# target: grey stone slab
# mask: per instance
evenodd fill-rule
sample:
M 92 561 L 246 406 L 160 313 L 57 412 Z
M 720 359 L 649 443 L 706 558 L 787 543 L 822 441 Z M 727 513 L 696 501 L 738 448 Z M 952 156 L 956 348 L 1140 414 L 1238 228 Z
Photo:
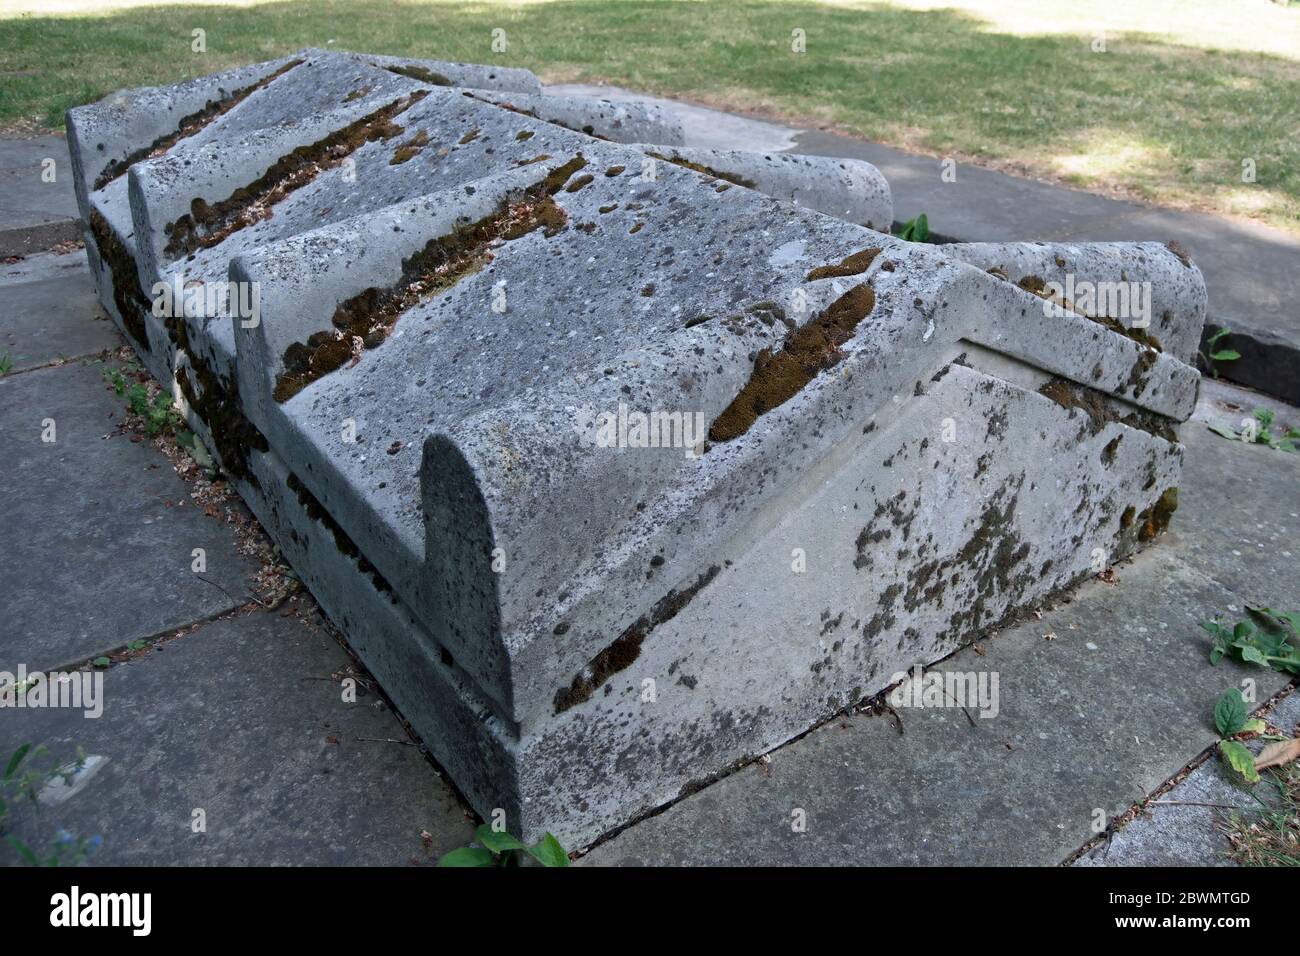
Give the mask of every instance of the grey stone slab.
M 1230 844 L 1221 829 L 1222 822 L 1236 807 L 1242 819 L 1249 820 L 1263 810 L 1259 801 L 1274 805 L 1275 791 L 1264 783 L 1253 788 L 1256 800 L 1245 787 L 1235 782 L 1212 752 L 1209 758 L 1158 799 L 1165 803 L 1149 804 L 1137 817 L 1092 848 L 1075 862 L 1077 866 L 1235 866 L 1229 854 Z M 1293 735 L 1300 730 L 1296 725 L 1300 717 L 1300 694 L 1292 691 L 1277 704 L 1267 719 L 1276 727 Z M 1247 746 L 1256 753 L 1263 747 L 1264 741 L 1248 741 Z
M 801 156 L 784 153 L 727 150 L 642 144 L 641 148 L 650 156 L 687 164 L 734 183 L 742 184 L 778 199 L 811 209 L 888 234 L 894 221 L 889 185 L 878 170 L 861 160 Z
M 1243 354 L 1239 361 L 1219 363 L 1220 375 L 1300 405 L 1300 269 L 1300 238 L 1263 225 L 1200 214 L 1118 204 L 1100 215 L 1083 218 L 1052 238 L 1107 240 L 1118 238 L 1174 240 L 1184 247 L 1202 270 L 1209 293 L 1206 335 L 1223 326 L 1231 330 L 1233 338 L 1219 342 L 1219 348 L 1228 345 Z
M 0 258 L 29 254 L 48 248 L 58 242 L 76 238 L 80 232 L 73 174 L 66 139 L 53 135 L 26 139 L 0 138 Z M 53 182 L 48 182 L 43 176 L 46 160 L 52 160 Z
M 653 143 L 679 145 L 683 142 L 683 132 L 674 115 L 654 104 L 618 102 L 602 98 L 549 95 L 530 95 L 481 91 L 476 96 L 545 121 L 600 138 L 622 143 Z
M 122 337 L 100 306 L 95 286 L 82 252 L 58 258 L 70 260 L 75 269 L 59 269 L 60 274 L 44 278 L 0 277 L 0 350 L 11 357 L 15 371 L 33 368 L 61 359 L 70 359 L 93 355 L 124 344 Z M 47 271 L 32 270 L 38 277 Z
M 1300 562 L 1300 456 L 1227 439 L 1213 433 L 1200 421 L 1188 422 L 1180 436 L 1188 449 L 1178 511 L 1170 525 L 1170 533 L 1181 540 L 1181 549 L 1191 564 L 1233 591 L 1243 602 L 1286 609 L 1300 608 L 1300 576 L 1295 571 Z
M 681 124 L 685 146 L 732 150 L 746 150 L 759 152 L 791 150 L 799 130 L 778 124 L 664 98 L 649 96 L 613 86 L 585 84 L 555 84 L 546 86 L 545 92 L 552 95 L 592 97 L 627 103 L 645 103 L 659 107 L 674 114 Z
M 1187 365 L 1073 312 L 1051 314 L 1023 288 L 926 245 L 909 244 L 668 162 L 643 176 L 644 154 L 445 89 L 417 90 L 409 77 L 361 75 L 322 56 L 283 75 L 196 134 L 91 197 L 106 223 L 94 236 L 118 292 L 162 274 L 205 282 L 230 278 L 260 290 L 260 322 L 246 322 L 199 303 L 149 347 L 165 385 L 178 384 L 232 469 L 247 461 L 258 476 L 239 485 L 308 579 L 367 602 L 347 632 L 397 701 L 482 814 L 500 806 L 528 838 L 548 828 L 576 846 L 751 754 L 767 750 L 886 684 L 894 667 L 940 658 L 981 628 L 1087 574 L 1094 547 L 1129 553 L 1182 463 L 1167 431 L 1194 409 L 1197 374 Z M 596 418 L 632 404 L 689 416 L 694 431 L 628 451 L 597 433 Z M 836 338 L 831 364 L 773 402 L 764 392 L 762 359 L 822 333 Z M 258 182 L 290 150 L 315 143 L 333 151 L 293 182 Z M 83 151 L 115 121 L 111 102 L 71 114 Z M 395 293 L 393 313 L 372 313 L 373 289 Z M 402 129 L 355 130 L 394 110 Z M 805 327 L 835 318 L 845 327 L 830 334 Z M 1091 385 L 1087 402 L 1059 378 Z M 114 296 L 128 319 L 145 308 Z M 292 108 L 298 124 L 266 124 Z
M 1149 550 L 1118 571 L 1118 587 L 1091 581 L 1069 602 L 982 644 L 983 654 L 967 648 L 935 670 L 999 674 L 1000 711 L 986 720 L 972 710 L 974 727 L 957 708 L 900 709 L 901 735 L 890 715 L 840 717 L 770 755 L 769 763 L 753 763 L 597 846 L 584 859 L 585 864 L 880 865 L 1055 865 L 1089 840 L 1096 808 L 1112 818 L 1164 781 L 1213 741 L 1212 701 L 1247 672 L 1233 663 L 1209 667 L 1198 619 L 1232 595 L 1179 560 L 1172 546 Z M 1253 672 L 1265 697 L 1286 683 L 1280 674 Z M 806 833 L 792 831 L 797 810 L 806 813 Z
M 1198 267 L 1161 243 L 1019 242 L 1014 243 L 948 243 L 939 247 L 944 253 L 984 269 L 994 270 L 1011 282 L 1038 284 L 1056 300 L 1043 306 L 1048 313 L 1060 308 L 1060 302 L 1068 302 L 1074 310 L 1095 318 L 1114 321 L 1129 329 L 1138 328 L 1164 351 L 1194 366 L 1206 309 L 1206 287 Z
M 85 659 L 145 637 L 214 615 L 245 602 L 252 563 L 236 553 L 230 532 L 218 521 L 207 517 L 189 500 L 189 489 L 158 452 L 116 431 L 123 416 L 123 403 L 103 383 L 100 363 L 72 364 L 7 376 L 0 380 L 0 500 L 5 501 L 5 519 L 0 525 L 0 569 L 6 618 L 0 645 L 0 668 L 11 670 L 20 662 L 34 669 Z M 194 548 L 205 549 L 207 582 L 191 570 Z M 55 442 L 41 441 L 45 420 L 53 420 Z
M 77 791 L 60 804 L 20 812 L 17 835 L 36 846 L 62 828 L 81 836 L 101 835 L 104 844 L 92 861 L 104 865 L 394 865 L 429 861 L 472 838 L 473 823 L 453 792 L 415 746 L 390 742 L 410 739 L 378 694 L 360 685 L 355 702 L 345 702 L 340 681 L 351 660 L 328 631 L 295 618 L 259 611 L 212 623 L 103 673 L 103 715 L 92 720 L 71 709 L 11 709 L 0 723 L 0 750 L 7 754 L 20 742 L 44 743 L 53 756 L 72 758 L 77 748 L 106 761 Z M 203 810 L 206 832 L 192 832 L 195 810 Z
M 620 101 L 652 103 L 679 117 L 689 146 L 790 151 L 805 154 L 862 159 L 874 164 L 891 184 L 897 220 L 905 221 L 925 212 L 936 241 L 990 242 L 1044 240 L 1067 241 L 1179 241 L 1202 269 L 1210 296 L 1206 335 L 1223 326 L 1233 329 L 1241 360 L 1223 365 L 1224 376 L 1300 405 L 1300 277 L 1294 265 L 1300 258 L 1300 239 L 1269 226 L 1197 213 L 1159 209 L 958 163 L 955 181 L 944 182 L 941 158 L 911 154 L 894 148 L 823 131 L 797 129 L 613 87 L 567 85 L 550 88 L 560 93 L 602 96 Z

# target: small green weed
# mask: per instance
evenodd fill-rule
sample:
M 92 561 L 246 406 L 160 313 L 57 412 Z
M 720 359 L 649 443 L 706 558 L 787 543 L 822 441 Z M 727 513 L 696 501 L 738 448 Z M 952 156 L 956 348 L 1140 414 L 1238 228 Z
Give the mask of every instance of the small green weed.
M 1210 654 L 1210 664 L 1216 664 L 1226 655 L 1245 663 L 1253 663 L 1291 674 L 1300 674 L 1300 612 L 1282 612 L 1267 608 L 1247 606 L 1248 620 L 1238 621 L 1230 630 L 1217 620 L 1200 622 L 1200 626 L 1212 636 L 1213 642 Z
M 1215 379 L 1219 377 L 1216 362 L 1234 361 L 1240 359 L 1240 353 L 1232 349 L 1216 347 L 1219 342 L 1231 334 L 1230 329 L 1222 327 L 1206 339 L 1205 348 L 1197 352 L 1203 365 Z
M 1300 429 L 1291 426 L 1278 434 L 1273 433 L 1274 413 L 1269 409 L 1257 407 L 1252 412 L 1251 418 L 1244 420 L 1240 431 L 1221 425 L 1210 425 L 1210 430 L 1223 437 L 1251 443 L 1263 444 L 1274 449 L 1291 453 L 1300 453 Z
M 897 233 L 898 238 L 912 242 L 927 242 L 929 236 L 928 221 L 926 213 L 922 213 L 903 224 Z
M 476 829 L 474 844 L 451 851 L 439 859 L 438 867 L 461 867 L 520 866 L 525 854 L 546 867 L 566 867 L 569 863 L 567 853 L 555 837 L 548 832 L 538 843 L 528 846 L 518 839 L 506 832 L 494 830 L 490 824 L 483 824 Z

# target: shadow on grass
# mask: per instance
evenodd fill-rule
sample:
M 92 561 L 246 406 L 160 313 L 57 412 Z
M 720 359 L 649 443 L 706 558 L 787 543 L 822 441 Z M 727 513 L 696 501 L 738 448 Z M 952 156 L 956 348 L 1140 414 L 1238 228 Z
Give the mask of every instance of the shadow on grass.
M 128 9 L 68 18 L 32 16 L 0 21 L 0 124 L 30 117 L 57 127 L 66 108 L 123 87 L 167 83 L 311 46 L 523 66 L 554 80 L 604 80 L 651 92 L 782 114 L 804 124 L 833 124 L 857 135 L 941 154 L 1008 161 L 1051 174 L 1064 165 L 1080 186 L 1116 182 L 1166 201 L 1195 202 L 1197 189 L 1240 185 L 1241 159 L 1254 159 L 1259 183 L 1280 198 L 1252 212 L 1270 220 L 1300 218 L 1300 64 L 1261 54 L 1215 52 L 1167 43 L 1150 34 L 1109 36 L 1107 53 L 1093 53 L 1089 37 L 1066 35 L 1015 36 L 991 31 L 987 22 L 952 10 L 914 11 L 873 4 L 831 6 L 810 2 L 683 3 L 672 0 L 562 0 L 524 4 L 308 0 L 241 7 L 186 5 Z M 1158 161 L 1116 170 L 1088 157 L 1105 157 L 1116 134 L 1135 151 Z M 191 53 L 191 30 L 206 30 L 207 54 Z M 806 31 L 807 53 L 792 53 L 790 40 L 795 29 Z M 504 29 L 508 50 L 492 51 L 493 29 Z

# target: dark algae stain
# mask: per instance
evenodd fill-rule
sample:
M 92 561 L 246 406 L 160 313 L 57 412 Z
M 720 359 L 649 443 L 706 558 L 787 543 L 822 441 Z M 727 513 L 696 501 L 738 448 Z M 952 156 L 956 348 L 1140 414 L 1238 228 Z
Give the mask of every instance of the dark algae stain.
M 1104 465 L 1109 466 L 1114 462 L 1118 448 L 1121 442 L 1123 435 L 1118 435 L 1105 445 L 1101 453 L 1101 459 Z
M 504 201 L 495 212 L 476 222 L 456 228 L 451 234 L 433 239 L 403 263 L 402 277 L 390 288 L 371 287 L 339 304 L 332 318 L 332 329 L 316 332 L 304 343 L 292 343 L 283 354 L 283 369 L 272 393 L 276 402 L 284 402 L 318 378 L 346 364 L 364 348 L 374 348 L 385 340 L 400 315 L 417 303 L 448 288 L 484 267 L 493 258 L 488 245 L 495 239 L 514 240 L 541 228 L 548 237 L 563 229 L 568 218 L 552 198 L 587 162 L 580 154 L 547 175 L 541 182 Z
M 293 60 L 271 74 L 255 83 L 237 90 L 223 99 L 210 101 L 200 110 L 183 118 L 175 131 L 158 138 L 152 144 L 108 165 L 96 180 L 94 186 L 95 190 L 101 189 L 125 173 L 129 167 L 142 160 L 163 154 L 179 141 L 195 135 L 217 118 L 232 109 L 254 92 L 258 91 L 303 62 L 302 60 Z
M 1075 386 L 1065 379 L 1057 377 L 1040 387 L 1039 393 L 1072 412 L 1077 409 L 1083 412 L 1088 418 L 1087 433 L 1095 435 L 1102 431 L 1107 423 L 1118 420 L 1116 413 L 1111 409 L 1102 393 L 1085 386 Z
M 354 561 L 361 573 L 370 577 L 376 589 L 382 592 L 391 593 L 392 589 L 386 580 L 361 553 L 357 545 L 295 474 L 289 473 L 286 482 L 287 487 L 294 493 L 307 516 L 321 524 L 332 534 L 337 548 L 340 552 Z
M 1121 417 L 1111 406 L 1101 392 L 1086 386 L 1074 385 L 1063 378 L 1054 378 L 1039 389 L 1039 393 L 1068 409 L 1080 408 L 1089 418 L 1084 430 L 1094 435 L 1100 432 L 1108 422 L 1116 422 L 1148 433 L 1167 442 L 1177 443 L 1177 435 L 1168 419 L 1153 413 L 1137 409 Z
M 270 208 L 291 193 L 314 180 L 322 171 L 337 166 L 366 142 L 389 139 L 405 131 L 393 119 L 428 94 L 418 90 L 349 124 L 312 144 L 299 147 L 279 159 L 257 180 L 235 191 L 226 199 L 210 204 L 200 198 L 192 200 L 190 212 L 163 228 L 169 238 L 165 251 L 170 256 L 175 257 L 217 244 L 236 231 L 270 216 Z
M 844 356 L 839 347 L 851 338 L 857 326 L 874 309 L 875 297 L 870 285 L 862 284 L 851 289 L 828 306 L 820 315 L 788 334 L 778 350 L 763 349 L 758 353 L 750 378 L 736 397 L 711 424 L 708 435 L 711 442 L 724 442 L 744 434 L 760 416 L 790 400 L 818 374 L 838 363 Z
M 1075 314 L 1102 325 L 1111 331 L 1121 335 L 1157 352 L 1163 350 L 1157 338 L 1144 328 L 1126 327 L 1117 319 L 1103 315 L 1094 315 L 1083 311 L 1073 303 L 1053 293 L 1041 277 L 1034 275 L 1026 275 L 1014 284 L 1035 296 L 1054 303 Z M 994 267 L 985 271 L 1005 281 L 1010 281 L 1003 270 Z
M 720 572 L 720 566 L 714 565 L 698 577 L 694 583 L 680 591 L 671 591 L 629 627 L 613 642 L 596 655 L 585 669 L 574 677 L 570 685 L 557 691 L 554 700 L 555 714 L 560 713 L 589 699 L 612 675 L 629 667 L 639 656 L 643 642 L 653 629 L 675 617 Z
M 248 450 L 268 451 L 269 446 L 264 436 L 243 414 L 236 384 L 227 386 L 200 355 L 191 351 L 183 317 L 170 315 L 164 319 L 164 326 L 173 345 L 188 359 L 176 372 L 176 381 L 190 408 L 207 425 L 223 468 L 234 477 L 256 485 L 256 479 L 248 467 Z M 92 209 L 90 227 L 101 257 L 111 272 L 114 300 L 129 334 L 143 351 L 149 348 L 144 316 L 151 306 L 140 291 L 135 264 L 127 249 L 116 237 L 108 223 L 98 211 Z
M 114 302 L 129 334 L 140 347 L 147 350 L 149 346 L 144 315 L 150 309 L 150 304 L 140 291 L 137 268 L 133 258 L 124 244 L 119 240 L 109 224 L 98 210 L 92 207 L 89 226 L 101 259 L 110 271 Z

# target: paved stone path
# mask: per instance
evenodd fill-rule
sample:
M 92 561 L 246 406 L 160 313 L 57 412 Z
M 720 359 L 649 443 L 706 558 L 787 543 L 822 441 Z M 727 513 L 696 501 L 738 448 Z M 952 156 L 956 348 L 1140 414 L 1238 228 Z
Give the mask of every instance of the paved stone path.
M 426 863 L 469 838 L 473 825 L 465 809 L 304 597 L 268 612 L 251 595 L 252 560 L 239 552 L 231 527 L 189 503 L 187 486 L 157 450 L 119 431 L 123 403 L 102 381 L 103 353 L 122 342 L 95 304 L 82 253 L 40 253 L 0 266 L 0 347 L 15 363 L 0 381 L 0 493 L 8 504 L 0 532 L 0 570 L 8 624 L 0 633 L 0 667 L 55 668 L 147 639 L 148 651 L 106 669 L 104 716 L 92 720 L 68 710 L 0 711 L 0 752 L 30 739 L 68 756 L 78 747 L 103 759 L 66 800 L 22 821 L 18 835 L 37 843 L 59 828 L 105 837 L 100 863 Z M 890 715 L 839 718 L 609 839 L 584 857 L 588 863 L 1060 863 L 1090 838 L 1094 809 L 1113 817 L 1166 780 L 1213 742 L 1212 701 L 1244 674 L 1231 663 L 1210 668 L 1198 620 L 1254 602 L 1300 608 L 1300 582 L 1294 572 L 1300 523 L 1300 457 L 1219 439 L 1204 426 L 1208 419 L 1233 423 L 1259 403 L 1300 424 L 1300 411 L 1220 383 L 1206 382 L 1196 419 L 1186 425 L 1187 469 L 1171 535 L 1117 572 L 1118 584 L 1090 582 L 1067 602 L 949 660 L 939 669 L 999 673 L 1001 715 L 988 721 L 956 709 L 900 710 L 902 734 Z M 1212 862 L 1224 847 L 1185 830 L 1139 829 L 1142 819 L 1117 836 L 1105 861 Z M 788 148 L 809 134 L 693 113 L 695 128 L 712 125 L 726 145 Z M 872 155 L 894 184 L 902 217 L 925 207 L 937 225 L 980 222 L 915 191 L 905 174 Z M 0 176 L 10 172 L 60 144 L 0 141 Z M 993 204 L 986 229 L 961 238 L 1036 238 L 1012 227 L 1011 209 Z M 0 205 L 0 236 L 49 245 L 25 218 Z M 51 188 L 44 218 L 66 215 L 65 197 Z M 1278 675 L 1256 672 L 1262 698 L 1285 685 Z M 340 679 L 360 678 L 357 702 L 344 702 Z M 191 571 L 194 547 L 206 555 L 205 581 Z M 41 442 L 43 420 L 53 418 L 57 440 Z M 790 826 L 797 809 L 808 821 L 802 834 Z M 202 810 L 207 830 L 193 833 L 195 810 Z
M 105 669 L 103 716 L 87 719 L 79 709 L 0 710 L 0 752 L 5 760 L 21 743 L 44 743 L 53 757 L 70 761 L 78 750 L 104 760 L 63 803 L 20 814 L 15 834 L 33 847 L 43 847 L 57 830 L 104 838 L 96 860 L 105 864 L 426 864 L 469 839 L 474 825 L 465 808 L 318 615 L 310 598 L 296 598 L 269 612 L 252 597 L 251 580 L 258 564 L 240 552 L 224 513 L 212 517 L 190 498 L 190 487 L 154 446 L 121 429 L 125 404 L 103 380 L 103 369 L 119 365 L 102 353 L 126 344 L 96 304 L 82 250 L 63 255 L 37 254 L 0 269 L 0 349 L 18 357 L 12 372 L 0 378 L 0 499 L 6 503 L 0 529 L 0 577 L 6 623 L 0 630 L 0 671 L 64 669 L 143 640 L 150 643 L 138 656 Z M 344 702 L 343 677 L 359 679 L 356 702 Z M 195 548 L 204 551 L 204 573 L 193 571 Z M 46 420 L 54 420 L 54 442 L 41 440 Z M 206 830 L 193 833 L 194 811 L 202 811 Z

